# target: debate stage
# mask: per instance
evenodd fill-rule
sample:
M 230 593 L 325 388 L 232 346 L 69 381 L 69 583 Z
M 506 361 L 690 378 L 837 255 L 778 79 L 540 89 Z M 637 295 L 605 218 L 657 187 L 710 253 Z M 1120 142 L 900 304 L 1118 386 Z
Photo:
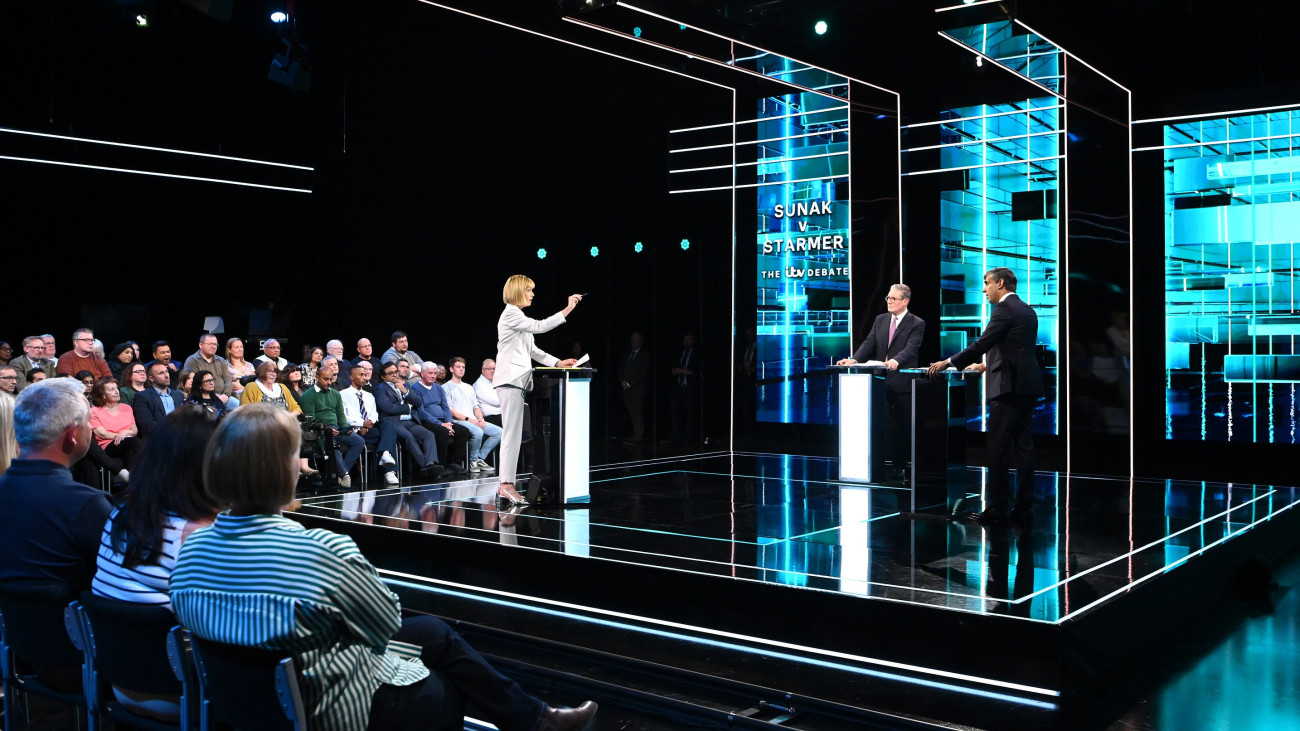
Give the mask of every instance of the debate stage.
M 1090 697 L 1172 639 L 1210 626 L 1233 591 L 1250 582 L 1251 557 L 1279 555 L 1297 542 L 1296 487 L 1150 480 L 1122 480 L 1038 473 L 1034 528 L 990 527 L 908 514 L 911 494 L 898 486 L 840 483 L 836 459 L 723 453 L 601 466 L 591 470 L 591 503 L 574 509 L 552 506 L 497 511 L 492 478 L 305 498 L 296 516 L 306 524 L 349 533 L 409 607 L 596 650 L 689 669 L 713 663 L 712 674 L 763 675 L 764 684 L 811 697 L 903 715 L 983 725 L 1039 725 Z M 967 469 L 969 492 L 977 501 L 985 470 Z M 764 661 L 767 670 L 743 669 L 745 655 Z M 734 654 L 732 662 L 689 657 Z M 1017 723 L 995 720 L 1014 707 Z

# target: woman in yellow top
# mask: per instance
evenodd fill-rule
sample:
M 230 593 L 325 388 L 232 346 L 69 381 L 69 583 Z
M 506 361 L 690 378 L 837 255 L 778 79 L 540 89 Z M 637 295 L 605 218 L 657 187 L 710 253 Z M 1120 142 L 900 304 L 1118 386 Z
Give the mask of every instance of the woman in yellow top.
M 240 404 L 261 403 L 269 403 L 277 405 L 292 413 L 301 413 L 301 409 L 294 397 L 290 389 L 277 382 L 279 370 L 276 364 L 271 361 L 264 361 L 257 366 L 256 373 L 256 381 L 247 385 L 240 397 Z

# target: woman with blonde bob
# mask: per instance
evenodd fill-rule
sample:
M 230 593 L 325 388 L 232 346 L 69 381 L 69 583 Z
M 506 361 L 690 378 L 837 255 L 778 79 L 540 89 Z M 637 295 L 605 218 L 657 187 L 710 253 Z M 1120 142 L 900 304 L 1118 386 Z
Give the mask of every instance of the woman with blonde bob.
M 444 622 L 428 615 L 403 620 L 398 600 L 349 537 L 321 529 L 308 529 L 280 513 L 294 498 L 300 437 L 299 425 L 289 413 L 272 405 L 252 404 L 230 413 L 218 427 L 206 449 L 203 469 L 205 490 L 213 501 L 231 505 L 211 527 L 195 531 L 182 547 L 170 583 L 172 605 L 179 620 L 202 640 L 290 652 L 301 670 L 308 728 L 330 730 L 377 728 L 447 729 L 463 727 L 463 702 L 470 702 L 501 730 L 582 729 L 597 710 L 593 702 L 574 709 L 552 709 L 497 672 Z
M 525 394 L 533 389 L 533 360 L 539 361 L 548 366 L 574 367 L 576 359 L 560 360 L 538 348 L 534 343 L 534 335 L 549 332 L 563 323 L 583 297 L 577 294 L 570 295 L 565 309 L 541 321 L 527 317 L 521 309 L 533 303 L 535 283 L 525 275 L 512 275 L 503 286 L 503 300 L 506 306 L 498 322 L 498 349 L 496 357 L 497 368 L 493 383 L 501 403 L 503 432 L 500 449 L 500 485 L 497 493 L 513 505 L 528 504 L 514 488 L 523 423 Z

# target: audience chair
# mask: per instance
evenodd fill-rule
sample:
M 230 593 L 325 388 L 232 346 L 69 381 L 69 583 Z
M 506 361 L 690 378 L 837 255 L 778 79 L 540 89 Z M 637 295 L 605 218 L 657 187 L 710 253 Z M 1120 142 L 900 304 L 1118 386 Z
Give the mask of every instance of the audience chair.
M 86 709 L 91 730 L 98 728 L 101 721 L 92 711 L 82 690 L 83 655 L 70 641 L 65 621 L 65 610 L 72 597 L 66 587 L 60 584 L 25 584 L 6 582 L 0 584 L 0 671 L 3 677 L 3 697 L 5 731 L 14 731 L 21 718 L 24 723 L 28 720 L 27 695 L 34 694 Z
M 190 634 L 189 638 L 201 686 L 200 721 L 202 729 L 215 729 L 218 721 L 236 728 L 266 730 L 281 729 L 298 731 L 307 729 L 307 722 L 299 687 L 297 669 L 293 660 L 287 653 L 206 641 Z
M 87 670 L 85 687 L 90 709 L 133 727 L 152 731 L 193 729 L 197 727 L 197 689 L 195 685 L 186 686 L 174 672 L 168 653 L 167 642 L 170 630 L 176 625 L 176 617 L 165 607 L 136 604 L 85 593 L 68 608 L 78 616 L 81 636 L 73 636 L 73 642 L 84 651 Z M 165 719 L 138 713 L 119 701 L 112 690 L 113 685 L 151 695 L 175 697 L 178 705 L 175 715 Z
M 378 462 L 379 456 L 374 446 L 367 444 L 361 454 L 358 463 L 361 467 L 362 483 L 368 486 L 379 481 L 380 470 Z M 400 441 L 396 446 L 396 454 L 393 455 L 396 462 L 396 472 L 400 486 L 403 480 L 403 464 L 404 450 Z M 380 487 L 390 487 L 385 484 Z

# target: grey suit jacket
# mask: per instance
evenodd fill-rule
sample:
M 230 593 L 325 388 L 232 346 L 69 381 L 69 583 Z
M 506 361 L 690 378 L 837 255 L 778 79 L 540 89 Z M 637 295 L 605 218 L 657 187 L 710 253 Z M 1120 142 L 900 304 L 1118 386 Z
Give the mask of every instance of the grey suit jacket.
M 562 312 L 558 312 L 544 320 L 537 320 L 527 317 L 517 305 L 507 305 L 498 321 L 498 349 L 496 357 L 496 372 L 493 382 L 494 388 L 509 385 L 520 387 L 527 391 L 532 389 L 533 360 L 553 367 L 560 360 L 538 348 L 534 343 L 534 335 L 548 332 L 566 321 Z
M 15 394 L 19 392 L 28 385 L 26 377 L 29 372 L 35 370 L 41 370 L 45 372 L 47 377 L 51 378 L 55 376 L 55 362 L 43 359 L 38 364 L 34 364 L 25 354 L 11 359 L 10 366 L 16 369 L 18 379 Z

